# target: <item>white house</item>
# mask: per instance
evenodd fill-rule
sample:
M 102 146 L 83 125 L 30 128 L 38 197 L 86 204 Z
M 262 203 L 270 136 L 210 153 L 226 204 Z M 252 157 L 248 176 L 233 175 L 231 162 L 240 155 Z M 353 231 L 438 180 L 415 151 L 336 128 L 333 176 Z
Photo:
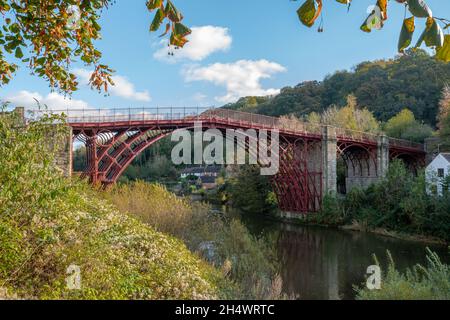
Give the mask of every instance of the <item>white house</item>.
M 429 193 L 436 193 L 442 196 L 443 190 L 444 182 L 446 178 L 450 175 L 450 153 L 441 153 L 426 167 L 427 191 Z

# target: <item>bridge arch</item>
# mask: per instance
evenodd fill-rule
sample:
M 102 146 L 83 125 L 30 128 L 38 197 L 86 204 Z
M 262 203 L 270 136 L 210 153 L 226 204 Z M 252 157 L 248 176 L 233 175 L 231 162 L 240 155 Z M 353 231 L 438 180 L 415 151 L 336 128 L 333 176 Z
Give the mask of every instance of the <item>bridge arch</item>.
M 398 150 L 393 150 L 390 154 L 390 161 L 396 160 L 400 160 L 410 172 L 417 176 L 419 173 L 420 168 L 425 166 L 425 159 L 423 155 L 419 155 L 409 152 L 401 150 L 397 151 Z
M 337 162 L 337 188 L 338 192 L 344 194 L 348 192 L 353 188 L 358 187 L 362 188 L 367 186 L 375 181 L 379 177 L 379 173 L 377 159 L 377 146 L 365 144 L 349 142 L 338 142 L 337 147 L 337 153 L 338 157 Z

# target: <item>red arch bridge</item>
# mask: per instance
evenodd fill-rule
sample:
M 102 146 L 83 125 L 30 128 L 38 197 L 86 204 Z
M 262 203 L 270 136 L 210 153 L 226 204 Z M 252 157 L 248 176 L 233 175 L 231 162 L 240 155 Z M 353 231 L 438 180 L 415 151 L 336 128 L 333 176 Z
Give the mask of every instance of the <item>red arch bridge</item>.
M 214 128 L 222 131 L 233 129 L 277 130 L 279 134 L 279 172 L 270 179 L 281 210 L 287 212 L 303 213 L 318 211 L 324 194 L 337 191 L 337 162 L 343 161 L 345 169 L 345 184 L 340 187 L 348 190 L 355 186 L 368 186 L 386 173 L 390 161 L 397 158 L 403 160 L 411 170 L 416 170 L 425 164 L 425 155 L 424 146 L 407 141 L 389 138 L 385 136 L 302 122 L 288 118 L 279 118 L 225 109 L 215 109 L 201 110 L 197 108 L 154 108 L 150 109 L 114 109 L 53 111 L 66 114 L 68 123 L 72 130 L 73 138 L 85 143 L 87 153 L 86 165 L 82 175 L 94 183 L 110 184 L 115 182 L 133 160 L 144 150 L 178 129 L 193 129 L 196 123 L 201 122 L 203 130 Z M 248 141 L 246 151 L 251 152 Z

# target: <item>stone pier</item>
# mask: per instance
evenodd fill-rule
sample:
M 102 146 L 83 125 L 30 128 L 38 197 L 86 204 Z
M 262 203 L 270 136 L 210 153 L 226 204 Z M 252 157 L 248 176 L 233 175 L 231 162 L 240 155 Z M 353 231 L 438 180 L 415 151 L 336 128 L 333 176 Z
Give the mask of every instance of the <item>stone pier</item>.
M 337 146 L 336 129 L 332 127 L 327 126 L 323 126 L 322 129 L 322 194 L 324 195 L 331 194 L 335 194 L 337 191 Z
M 377 158 L 377 174 L 378 178 L 382 178 L 386 176 L 389 166 L 389 139 L 386 135 L 382 135 L 378 137 Z
M 389 138 L 383 135 L 378 137 L 376 149 L 369 151 L 363 148 L 353 147 L 343 152 L 342 157 L 346 164 L 345 189 L 347 192 L 354 188 L 366 188 L 386 175 L 389 164 Z M 336 131 L 333 127 L 324 126 L 322 129 L 322 189 L 323 195 L 330 194 L 335 194 L 337 191 L 337 168 L 338 146 L 336 135 Z
M 70 177 L 72 173 L 72 162 L 73 160 L 72 151 L 73 143 L 72 145 L 73 138 L 72 140 L 73 131 L 70 126 L 65 126 L 62 131 L 57 134 L 54 126 L 50 126 L 46 132 L 45 132 L 48 150 L 54 154 L 54 160 L 55 164 L 61 171 L 65 176 Z M 24 127 L 28 124 L 25 119 L 25 107 L 16 107 L 12 112 L 18 115 L 19 127 Z

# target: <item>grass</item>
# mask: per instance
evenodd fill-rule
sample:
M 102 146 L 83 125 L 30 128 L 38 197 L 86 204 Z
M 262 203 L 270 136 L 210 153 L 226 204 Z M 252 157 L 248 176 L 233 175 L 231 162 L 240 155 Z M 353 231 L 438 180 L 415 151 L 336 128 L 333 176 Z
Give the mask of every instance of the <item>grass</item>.
M 394 262 L 389 252 L 388 253 L 389 264 L 385 273 L 382 278 L 380 290 L 370 290 L 364 287 L 356 289 L 357 293 L 357 299 L 362 300 L 450 300 L 450 266 L 441 262 L 437 254 L 427 249 L 427 266 L 417 265 L 409 269 L 402 273 L 397 270 Z M 378 264 L 376 257 L 374 261 Z

